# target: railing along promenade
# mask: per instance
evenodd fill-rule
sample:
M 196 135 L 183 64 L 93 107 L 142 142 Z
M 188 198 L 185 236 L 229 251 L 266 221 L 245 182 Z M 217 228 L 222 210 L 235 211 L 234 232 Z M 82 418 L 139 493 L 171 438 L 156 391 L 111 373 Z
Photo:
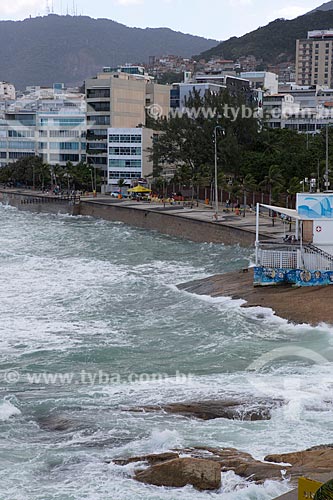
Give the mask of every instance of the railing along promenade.
M 297 242 L 291 244 L 283 243 L 276 241 L 261 242 L 258 249 L 258 265 L 267 268 L 294 269 L 317 270 L 324 271 L 333 270 L 333 255 L 331 255 L 312 244 L 306 244 L 302 246 Z

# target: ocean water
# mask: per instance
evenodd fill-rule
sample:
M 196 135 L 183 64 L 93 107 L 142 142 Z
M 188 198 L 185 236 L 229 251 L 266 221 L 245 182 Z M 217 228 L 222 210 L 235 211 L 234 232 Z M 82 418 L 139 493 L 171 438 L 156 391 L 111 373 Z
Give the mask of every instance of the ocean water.
M 333 375 L 332 368 L 333 330 L 325 325 L 315 328 L 291 325 L 262 308 L 244 309 L 239 301 L 201 297 L 178 290 L 176 284 L 246 266 L 254 258 L 251 250 L 207 244 L 196 244 L 114 223 L 79 217 L 28 214 L 0 205 L 0 388 L 0 500 L 187 500 L 214 498 L 225 500 L 264 500 L 273 498 L 289 489 L 288 482 L 267 481 L 264 485 L 250 484 L 231 473 L 223 474 L 221 491 L 202 494 L 190 487 L 178 490 L 143 485 L 132 480 L 134 465 L 120 467 L 108 462 L 114 458 L 163 451 L 189 446 L 236 447 L 262 459 L 266 454 L 293 451 L 331 442 L 333 427 L 332 396 Z M 166 403 L 229 398 L 243 399 L 279 397 L 285 404 L 274 410 L 270 421 L 252 422 L 224 420 L 203 421 L 157 412 L 148 413 L 132 412 L 133 408 Z

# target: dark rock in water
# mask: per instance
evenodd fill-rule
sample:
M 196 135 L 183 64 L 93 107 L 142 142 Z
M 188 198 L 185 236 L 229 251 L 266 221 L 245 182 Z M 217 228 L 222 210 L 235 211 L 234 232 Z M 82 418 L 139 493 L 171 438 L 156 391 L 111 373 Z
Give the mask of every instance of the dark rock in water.
M 159 406 L 148 406 L 132 409 L 129 411 L 140 411 L 145 412 L 160 411 L 164 411 L 168 413 L 177 414 L 187 417 L 192 417 L 204 420 L 211 420 L 221 418 L 236 420 L 253 421 L 270 420 L 272 408 L 276 407 L 281 403 L 278 401 L 272 401 L 268 402 L 258 401 L 251 402 L 231 400 L 220 400 L 218 401 L 208 401 L 181 403 L 175 403 Z
M 270 455 L 266 457 L 264 462 L 257 460 L 249 454 L 232 448 L 222 448 L 200 447 L 175 450 L 171 453 L 165 453 L 158 455 L 149 455 L 128 459 L 116 460 L 115 464 L 124 465 L 130 463 L 146 461 L 153 466 L 143 471 L 136 471 L 136 479 L 143 482 L 159 486 L 170 486 L 179 487 L 191 484 L 199 489 L 216 489 L 217 469 L 223 472 L 232 471 L 238 476 L 257 483 L 262 483 L 267 480 L 280 480 L 287 477 L 295 484 L 299 477 L 305 476 L 323 482 L 330 480 L 332 476 L 333 464 L 333 445 L 315 447 L 305 451 L 279 455 Z M 201 469 L 205 480 L 201 487 L 197 481 Z M 179 458 L 179 455 L 186 455 L 187 458 Z
M 198 448 L 200 447 L 187 450 L 194 458 L 208 458 L 220 464 L 222 472 L 232 471 L 241 477 L 259 483 L 263 482 L 268 479 L 275 480 L 281 480 L 283 472 L 289 467 L 258 461 L 249 454 L 232 448 Z
M 36 420 L 38 424 L 41 429 L 49 431 L 57 431 L 62 432 L 66 431 L 71 430 L 77 427 L 77 423 L 74 422 L 64 417 L 58 416 L 47 416 L 45 417 L 41 417 Z
M 183 455 L 188 455 L 190 459 L 212 462 L 216 463 L 222 472 L 233 471 L 238 475 L 247 479 L 260 483 L 268 479 L 272 479 L 281 480 L 283 471 L 289 467 L 256 461 L 250 454 L 231 448 L 211 448 L 198 447 L 179 450 L 175 450 L 177 453 L 166 453 L 158 455 L 150 455 L 125 459 L 114 460 L 114 463 L 121 465 L 126 465 L 130 463 L 141 462 L 147 462 L 152 465 L 179 458 L 178 453 Z
M 221 418 L 236 420 L 245 420 L 249 421 L 268 420 L 271 418 L 270 409 L 263 406 L 248 405 L 245 403 L 233 401 L 208 401 L 204 402 L 183 404 L 174 403 L 163 407 L 163 409 L 169 413 L 175 413 L 190 417 L 195 417 L 204 420 L 209 420 Z
M 143 471 L 137 472 L 135 478 L 138 481 L 156 486 L 175 487 L 179 488 L 190 484 L 199 490 L 215 490 L 220 488 L 221 484 L 221 469 L 219 464 L 211 460 L 187 458 L 177 458 L 179 459 L 170 460 L 153 466 Z
M 135 457 L 124 459 L 119 459 L 113 460 L 114 464 L 124 466 L 133 463 L 142 462 L 146 462 L 150 465 L 155 465 L 170 460 L 179 458 L 179 454 L 172 452 L 168 452 L 164 453 L 158 454 L 153 454 Z

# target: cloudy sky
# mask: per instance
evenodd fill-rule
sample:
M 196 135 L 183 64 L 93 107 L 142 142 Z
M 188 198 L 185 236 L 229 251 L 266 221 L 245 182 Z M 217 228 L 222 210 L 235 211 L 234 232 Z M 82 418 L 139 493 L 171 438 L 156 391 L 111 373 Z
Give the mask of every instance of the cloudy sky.
M 176 30 L 222 40 L 234 35 L 238 36 L 264 25 L 270 21 L 279 17 L 294 18 L 322 4 L 326 0 L 183 0 L 74 0 L 78 13 L 97 18 L 102 17 L 112 19 L 130 26 L 147 27 L 155 27 L 166 26 Z M 44 15 L 46 11 L 46 0 L 0 0 L 0 19 L 23 19 L 30 16 Z M 51 9 L 52 5 L 55 13 L 73 13 L 73 0 L 48 0 Z

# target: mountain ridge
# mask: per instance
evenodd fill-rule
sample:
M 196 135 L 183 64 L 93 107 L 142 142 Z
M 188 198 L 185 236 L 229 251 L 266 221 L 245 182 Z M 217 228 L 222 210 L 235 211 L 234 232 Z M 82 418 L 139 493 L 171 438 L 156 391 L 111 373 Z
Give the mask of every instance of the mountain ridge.
M 333 1 L 329 1 L 321 5 L 315 9 L 314 9 L 307 13 L 310 14 L 319 11 L 326 11 L 333 10 Z
M 15 84 L 17 88 L 23 89 L 28 85 L 49 85 L 55 82 L 63 82 L 69 85 L 80 84 L 85 79 L 93 76 L 105 66 L 114 66 L 131 62 L 147 62 L 149 56 L 171 54 L 187 57 L 217 45 L 217 41 L 174 31 L 168 28 L 132 28 L 108 19 L 93 19 L 87 16 L 61 16 L 51 13 L 49 16 L 30 18 L 20 21 L 0 21 L 0 80 L 5 80 Z
M 291 20 L 281 19 L 277 19 L 264 26 L 257 29 L 240 37 L 233 37 L 228 40 L 222 42 L 212 49 L 202 52 L 198 57 L 208 60 L 212 57 L 223 57 L 227 59 L 235 60 L 243 56 L 253 55 L 259 60 L 263 60 L 264 65 L 273 65 L 285 62 L 295 62 L 296 42 L 297 39 L 306 38 L 308 31 L 319 29 L 330 29 L 333 25 L 333 10 L 324 11 L 322 10 L 317 10 L 312 13 L 308 13 Z

